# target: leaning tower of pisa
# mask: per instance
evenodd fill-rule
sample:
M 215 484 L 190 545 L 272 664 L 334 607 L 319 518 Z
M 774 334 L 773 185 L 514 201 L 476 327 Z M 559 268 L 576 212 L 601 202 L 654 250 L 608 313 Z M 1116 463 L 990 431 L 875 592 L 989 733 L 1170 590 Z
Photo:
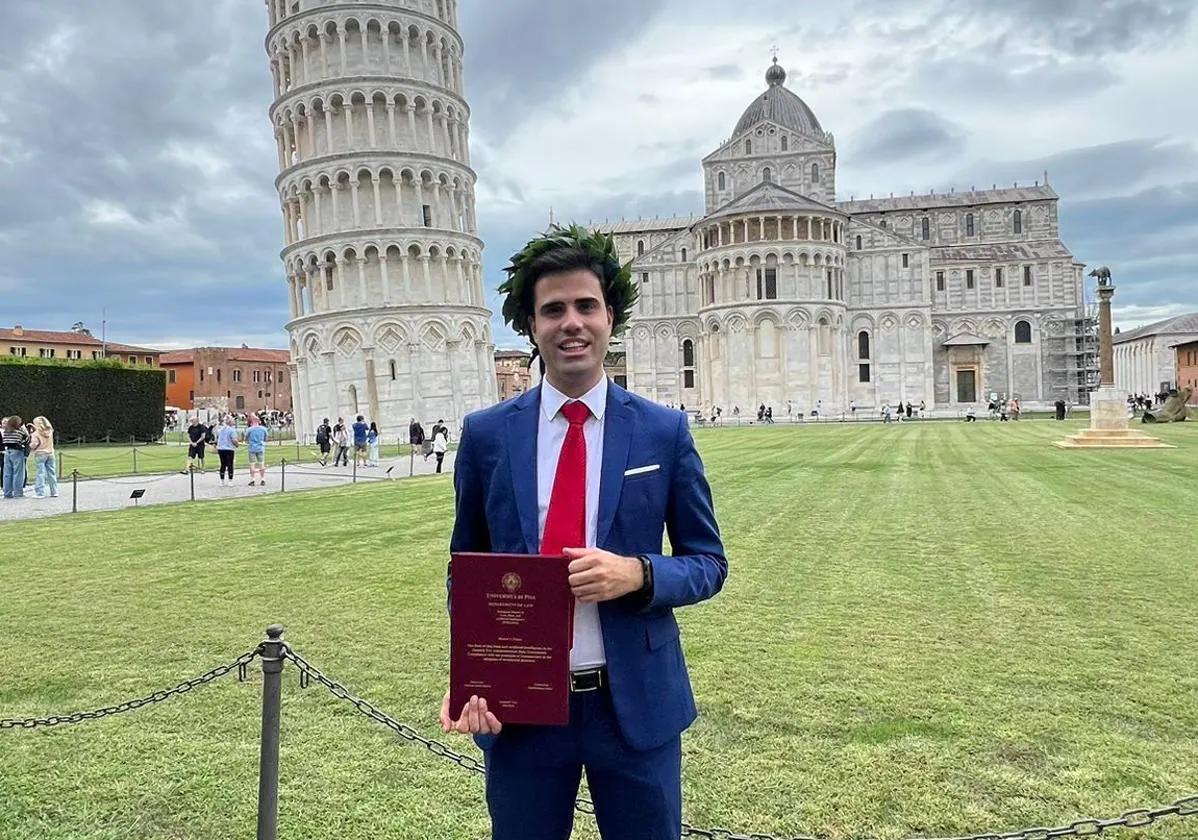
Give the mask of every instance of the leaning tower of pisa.
M 278 142 L 280 174 L 277 179 L 286 243 L 281 253 L 289 288 L 293 392 L 299 433 L 310 435 L 323 418 L 363 416 L 377 422 L 386 440 L 404 436 L 411 417 L 428 426 L 439 419 L 455 431 L 466 413 L 497 401 L 489 311 L 485 300 L 469 147 L 469 109 L 463 97 L 463 42 L 457 30 L 457 0 L 267 0 L 270 28 L 266 43 L 276 98 L 269 112 Z

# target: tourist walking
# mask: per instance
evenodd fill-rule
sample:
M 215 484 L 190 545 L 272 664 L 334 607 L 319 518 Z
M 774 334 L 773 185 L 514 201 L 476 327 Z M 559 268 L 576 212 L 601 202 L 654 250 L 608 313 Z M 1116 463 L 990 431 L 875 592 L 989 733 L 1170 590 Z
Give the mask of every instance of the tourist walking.
M 349 466 L 348 461 L 348 452 L 350 441 L 349 432 L 344 423 L 342 418 L 338 418 L 338 422 L 333 429 L 332 437 L 337 449 L 334 462 L 334 466 Z
M 322 467 L 327 465 L 327 461 L 331 446 L 332 430 L 329 424 L 329 420 L 326 416 L 317 428 L 316 433 L 316 439 L 320 452 L 319 462 Z
M 233 487 L 235 450 L 238 445 L 238 433 L 233 415 L 229 414 L 217 434 L 217 449 L 220 462 L 220 472 L 221 486 Z
M 379 448 L 380 450 L 380 434 L 375 422 L 371 422 L 367 435 L 368 453 L 367 466 L 379 467 L 380 463 Z
M 435 455 L 436 463 L 435 473 L 441 473 L 443 462 L 447 448 L 447 440 L 445 432 L 443 428 L 438 428 L 433 440 L 433 454 Z
M 58 497 L 58 485 L 56 473 L 56 456 L 54 444 L 54 429 L 45 416 L 38 416 L 33 421 L 34 430 L 30 444 L 35 463 L 35 494 L 37 498 L 49 497 L 54 498 Z
M 257 486 L 265 486 L 265 460 L 266 444 L 268 435 L 266 429 L 261 423 L 256 414 L 250 414 L 248 422 L 249 427 L 245 434 L 247 446 L 248 467 L 250 474 L 249 486 L 255 486 L 255 476 L 257 476 Z
M 24 498 L 24 487 L 26 479 L 26 461 L 29 451 L 30 439 L 19 416 L 10 416 L 6 421 L 0 434 L 0 441 L 4 450 L 3 495 L 5 499 Z

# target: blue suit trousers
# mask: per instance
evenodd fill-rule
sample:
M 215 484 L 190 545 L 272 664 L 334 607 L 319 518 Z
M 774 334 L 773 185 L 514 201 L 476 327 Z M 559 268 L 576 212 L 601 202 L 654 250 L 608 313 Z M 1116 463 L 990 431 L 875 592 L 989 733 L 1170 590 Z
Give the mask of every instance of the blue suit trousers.
M 632 750 L 620 733 L 607 687 L 571 695 L 570 724 L 561 727 L 507 725 L 484 753 L 486 768 L 486 796 L 493 829 L 492 840 L 565 840 L 571 836 L 575 803 L 584 769 L 601 837 L 605 840 L 679 840 L 681 829 L 681 736 L 677 736 L 657 748 L 645 751 Z

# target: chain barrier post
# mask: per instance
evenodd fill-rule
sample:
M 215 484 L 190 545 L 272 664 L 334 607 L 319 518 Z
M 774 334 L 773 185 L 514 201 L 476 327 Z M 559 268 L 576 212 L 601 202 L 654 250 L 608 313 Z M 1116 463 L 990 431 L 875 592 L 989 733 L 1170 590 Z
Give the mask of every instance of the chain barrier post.
M 354 460 L 352 470 L 352 483 L 356 484 L 357 470 L 357 452 L 355 447 Z
M 72 513 L 77 513 L 78 480 L 78 476 L 79 474 L 77 469 L 72 471 Z
M 284 457 L 281 461 L 281 475 L 280 492 L 285 492 L 285 483 L 286 467 L 287 463 Z
M 409 448 L 409 477 L 412 477 L 414 473 L 414 459 L 415 445 L 410 443 Z
M 137 467 L 137 450 L 136 445 L 133 449 L 133 474 L 136 475 L 138 474 Z
M 195 475 L 194 466 L 188 469 L 190 489 L 190 500 L 194 502 L 195 500 Z
M 57 453 L 57 463 L 56 476 L 63 475 L 63 453 L 60 449 Z
M 280 729 L 281 686 L 284 657 L 283 626 L 276 624 L 267 628 L 267 639 L 262 643 L 260 656 L 264 678 L 262 710 L 257 828 L 257 840 L 277 840 L 278 788 Z

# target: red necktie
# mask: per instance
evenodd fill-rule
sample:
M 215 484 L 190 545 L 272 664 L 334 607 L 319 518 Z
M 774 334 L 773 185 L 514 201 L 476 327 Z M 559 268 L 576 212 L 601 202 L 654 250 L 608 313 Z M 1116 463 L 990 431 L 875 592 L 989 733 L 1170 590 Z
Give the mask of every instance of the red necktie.
M 569 424 L 558 461 L 544 530 L 541 542 L 541 554 L 559 555 L 564 547 L 578 548 L 586 546 L 586 444 L 583 426 L 590 415 L 589 408 L 582 402 L 568 402 L 559 409 Z M 570 602 L 570 643 L 573 647 L 573 628 L 574 600 Z
M 586 446 L 583 425 L 590 415 L 588 407 L 582 402 L 571 402 L 562 405 L 561 412 L 569 424 L 558 461 L 541 546 L 541 554 L 559 555 L 564 547 L 586 547 Z

